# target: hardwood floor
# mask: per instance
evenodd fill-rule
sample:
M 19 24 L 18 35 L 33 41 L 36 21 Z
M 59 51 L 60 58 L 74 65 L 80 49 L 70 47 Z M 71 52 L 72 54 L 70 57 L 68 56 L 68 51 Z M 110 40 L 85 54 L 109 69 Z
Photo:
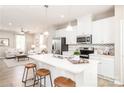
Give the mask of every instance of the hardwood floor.
M 124 86 L 114 84 L 112 81 L 110 81 L 100 78 L 98 78 L 98 87 L 124 87 Z
M 24 66 L 19 66 L 8 68 L 4 62 L 3 63 L 2 59 L 0 59 L 0 87 L 24 87 L 24 84 L 22 82 L 22 77 L 24 69 Z M 99 78 L 98 79 L 98 86 L 101 87 L 121 87 L 118 85 L 116 85 L 112 82 Z M 31 77 L 32 73 L 31 75 L 31 72 L 28 73 L 30 73 L 29 77 Z M 29 81 L 29 83 L 34 83 L 31 81 Z
M 10 86 L 14 87 L 19 86 L 23 86 L 22 82 L 21 84 L 21 79 L 23 72 L 23 68 L 25 67 L 21 66 L 10 68 L 8 68 L 4 62 L 3 63 L 1 59 L 0 64 L 0 86 L 4 86 L 3 87 L 5 86 L 10 87 L 8 86 L 12 87 Z

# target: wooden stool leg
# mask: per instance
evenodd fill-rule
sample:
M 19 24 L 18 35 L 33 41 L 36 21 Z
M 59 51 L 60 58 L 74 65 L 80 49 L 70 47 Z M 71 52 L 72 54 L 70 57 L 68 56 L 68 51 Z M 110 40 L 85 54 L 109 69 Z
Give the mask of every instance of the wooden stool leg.
M 51 75 L 50 73 L 49 78 L 50 76 L 51 87 L 53 87 Z
M 25 82 L 24 78 L 25 76 L 26 68 L 24 68 L 23 77 L 22 78 L 22 82 Z

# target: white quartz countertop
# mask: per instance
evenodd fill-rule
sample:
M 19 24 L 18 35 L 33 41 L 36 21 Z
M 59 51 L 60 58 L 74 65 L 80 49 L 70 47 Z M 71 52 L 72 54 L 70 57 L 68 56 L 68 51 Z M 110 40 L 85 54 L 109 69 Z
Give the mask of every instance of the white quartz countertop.
M 100 57 L 105 58 L 114 59 L 115 56 L 107 55 L 94 54 L 90 54 L 90 56 Z
M 95 60 L 89 60 L 89 63 L 81 64 L 73 64 L 66 59 L 62 59 L 54 57 L 53 54 L 43 54 L 41 55 L 29 55 L 29 58 L 31 58 L 37 61 L 42 62 L 49 65 L 59 68 L 69 71 L 73 73 L 79 73 L 83 71 L 87 68 L 91 69 L 90 68 L 90 66 L 96 65 L 98 62 Z

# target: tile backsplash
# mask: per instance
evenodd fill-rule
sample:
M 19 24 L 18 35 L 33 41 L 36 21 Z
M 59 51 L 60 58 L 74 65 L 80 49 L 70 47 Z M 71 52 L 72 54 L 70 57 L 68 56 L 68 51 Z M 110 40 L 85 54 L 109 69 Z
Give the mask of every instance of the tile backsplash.
M 114 56 L 115 52 L 114 51 L 114 44 L 77 44 L 73 45 L 69 45 L 69 51 L 75 51 L 77 48 L 79 50 L 83 47 L 93 47 L 94 49 L 94 53 L 96 54 L 109 55 Z

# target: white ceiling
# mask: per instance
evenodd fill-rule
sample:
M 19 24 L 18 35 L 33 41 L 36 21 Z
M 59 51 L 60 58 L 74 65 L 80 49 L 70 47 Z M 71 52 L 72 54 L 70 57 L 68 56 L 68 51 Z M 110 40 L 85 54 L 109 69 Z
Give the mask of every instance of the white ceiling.
M 72 20 L 78 17 L 80 17 L 84 15 L 90 14 L 94 14 L 102 12 L 109 10 L 114 7 L 111 5 L 83 5 L 59 6 L 49 6 L 48 11 L 47 9 L 48 13 L 47 21 L 46 23 L 45 8 L 44 6 L 38 6 L 34 5 L 30 6 L 26 6 L 22 5 L 24 6 L 0 6 L 0 29 L 12 31 L 16 31 L 19 32 L 23 26 L 24 30 L 26 30 L 34 32 L 44 31 L 43 30 L 46 25 L 49 27 L 54 26 L 52 25 L 60 24 L 65 22 L 69 22 L 67 21 Z M 62 15 L 66 16 L 63 18 L 59 17 Z M 69 11 L 70 9 L 70 13 Z

